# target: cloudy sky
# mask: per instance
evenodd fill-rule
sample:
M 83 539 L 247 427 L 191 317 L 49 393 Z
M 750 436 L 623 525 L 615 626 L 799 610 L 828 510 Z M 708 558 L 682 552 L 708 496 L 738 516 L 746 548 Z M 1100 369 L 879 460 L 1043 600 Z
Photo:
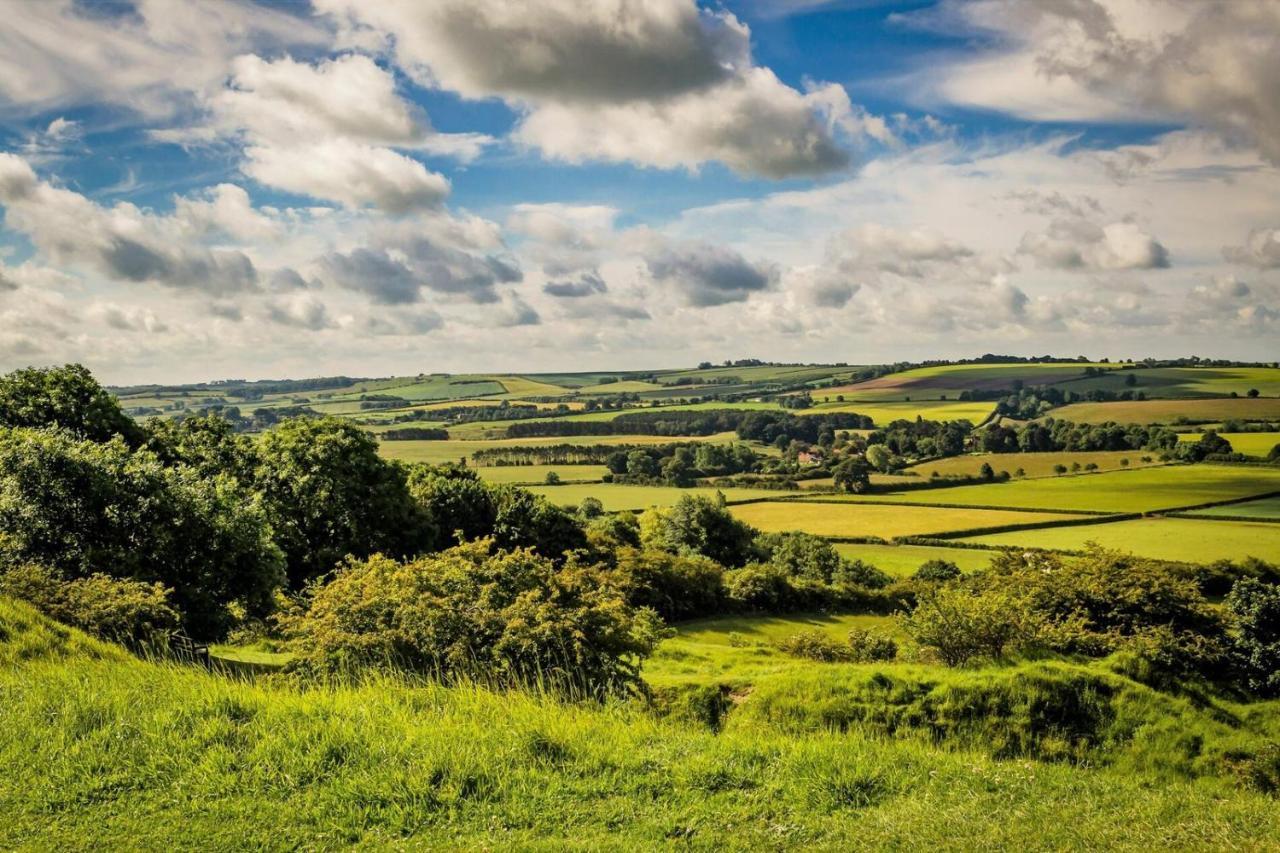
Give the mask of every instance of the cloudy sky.
M 1273 0 L 738 0 L 281 0 L 0 0 L 0 368 L 79 360 L 113 383 L 320 375 L 646 368 L 743 357 L 861 363 L 1007 352 L 1121 357 L 1197 355 L 1276 360 L 1280 336 L 1280 3 Z

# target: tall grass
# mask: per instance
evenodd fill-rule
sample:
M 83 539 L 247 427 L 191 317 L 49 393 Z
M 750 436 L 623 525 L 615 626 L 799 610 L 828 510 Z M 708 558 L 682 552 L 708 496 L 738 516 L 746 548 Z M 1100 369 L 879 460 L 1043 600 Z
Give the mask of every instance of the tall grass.
M 722 733 L 657 718 L 639 705 L 571 705 L 529 694 L 410 684 L 385 678 L 350 687 L 305 690 L 286 684 L 229 680 L 194 669 L 131 659 L 69 631 L 63 637 L 26 607 L 0 601 L 0 847 L 43 849 L 328 849 L 353 845 L 397 848 L 646 849 L 681 843 L 698 849 L 853 848 L 1086 848 L 1273 847 L 1280 843 L 1280 813 L 1273 800 L 1213 776 L 1194 781 L 1028 760 L 995 760 L 982 752 L 942 748 L 921 736 L 892 737 L 830 727 L 780 727 L 735 709 Z

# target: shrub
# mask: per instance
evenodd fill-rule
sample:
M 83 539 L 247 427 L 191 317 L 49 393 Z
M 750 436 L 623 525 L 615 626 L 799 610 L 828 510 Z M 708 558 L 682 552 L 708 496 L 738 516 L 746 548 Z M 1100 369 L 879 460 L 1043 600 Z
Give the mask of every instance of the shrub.
M 1265 697 L 1280 694 L 1280 587 L 1247 577 L 1237 581 L 1226 600 L 1226 607 L 1233 620 L 1232 633 L 1233 649 L 1252 691 Z
M 623 548 L 618 551 L 611 577 L 622 591 L 628 603 L 636 607 L 649 607 L 669 621 L 713 614 L 721 610 L 724 598 L 723 568 L 707 558 L 675 555 L 663 551 Z
M 807 630 L 790 636 L 778 642 L 778 648 L 785 653 L 796 657 L 825 662 L 849 661 L 853 659 L 853 651 L 846 645 L 840 643 L 820 630 Z
M 819 537 L 804 533 L 777 533 L 758 536 L 754 546 L 770 563 L 783 571 L 790 579 L 816 584 L 853 585 L 879 590 L 889 585 L 893 580 L 875 567 L 858 560 L 851 561 L 841 557 L 831 543 Z
M 932 559 L 922 564 L 911 577 L 915 580 L 930 582 L 943 582 L 953 580 L 960 577 L 962 573 L 957 564 L 949 561 L 938 559 Z
M 722 495 L 718 500 L 700 496 L 685 495 L 669 508 L 651 508 L 640 516 L 640 539 L 646 548 L 656 548 L 674 553 L 695 554 L 707 557 L 727 567 L 742 567 L 755 556 L 754 542 L 758 534 L 756 530 L 733 516 L 726 507 Z
M 27 601 L 53 619 L 107 640 L 137 648 L 159 648 L 179 623 L 179 613 L 169 604 L 169 592 L 161 584 L 117 579 L 99 573 L 69 581 L 64 580 L 53 570 L 34 564 L 23 564 L 0 574 L 0 594 Z
M 959 587 L 943 586 L 921 593 L 913 610 L 901 620 L 903 628 L 917 643 L 935 649 L 941 661 L 949 666 L 960 666 L 978 658 L 1001 659 L 1008 650 L 1030 644 L 1038 634 L 1039 624 L 1011 595 L 993 590 L 977 590 Z
M 562 567 L 528 549 L 492 552 L 490 541 L 481 540 L 404 563 L 380 555 L 347 563 L 329 583 L 317 589 L 305 613 L 282 620 L 297 652 L 296 669 L 323 675 L 341 675 L 367 668 L 397 668 L 449 680 L 473 678 L 501 686 L 532 683 L 592 695 L 640 687 L 639 666 L 663 634 L 656 613 L 631 608 L 599 568 L 571 563 Z
M 895 640 L 883 633 L 861 629 L 853 629 L 848 633 L 847 640 L 851 653 L 851 659 L 857 662 L 875 662 L 892 660 L 897 656 L 898 646 Z
M 726 572 L 723 577 L 727 595 L 730 601 L 741 609 L 770 612 L 778 612 L 789 608 L 796 594 L 784 570 L 775 565 L 766 563 L 755 563 L 736 570 Z

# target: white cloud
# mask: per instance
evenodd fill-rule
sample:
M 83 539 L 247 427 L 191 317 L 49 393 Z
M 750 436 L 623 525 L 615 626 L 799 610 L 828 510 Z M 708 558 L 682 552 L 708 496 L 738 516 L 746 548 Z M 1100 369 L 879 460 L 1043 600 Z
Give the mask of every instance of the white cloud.
M 1060 218 L 1053 221 L 1046 232 L 1024 234 L 1018 250 L 1032 257 L 1042 266 L 1050 268 L 1096 270 L 1154 269 L 1169 266 L 1169 256 L 1165 247 L 1155 238 L 1130 222 L 1114 222 L 1101 227 L 1084 218 Z
M 705 243 L 692 242 L 665 246 L 646 255 L 645 262 L 649 273 L 655 281 L 675 287 L 682 295 L 687 304 L 694 307 L 710 307 L 745 301 L 753 294 L 767 290 L 775 284 L 778 278 L 778 270 L 774 265 L 763 262 L 751 262 L 733 250 Z
M 1225 258 L 1231 262 L 1263 269 L 1273 269 L 1280 268 L 1280 228 L 1260 228 L 1251 230 L 1243 245 L 1224 247 L 1223 252 Z
M 805 94 L 783 84 L 769 69 L 752 66 L 749 29 L 729 12 L 700 10 L 694 0 L 602 0 L 590 3 L 564 0 L 512 4 L 503 0 L 438 0 L 434 2 L 319 0 L 318 7 L 340 18 L 349 32 L 365 26 L 388 38 L 399 66 L 422 84 L 455 91 L 469 98 L 501 97 L 523 113 L 513 136 L 549 157 L 575 163 L 595 160 L 622 161 L 662 168 L 695 168 L 708 161 L 720 161 L 741 174 L 779 177 L 820 174 L 844 167 L 850 157 L 836 142 L 836 131 L 884 137 L 885 125 L 853 108 L 838 85 L 817 86 Z

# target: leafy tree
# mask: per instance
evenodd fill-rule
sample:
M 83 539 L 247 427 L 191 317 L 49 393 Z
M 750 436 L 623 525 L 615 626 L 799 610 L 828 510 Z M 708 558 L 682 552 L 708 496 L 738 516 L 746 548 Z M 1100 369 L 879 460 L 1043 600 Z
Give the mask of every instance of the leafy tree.
M 758 532 L 732 515 L 724 504 L 723 496 L 718 494 L 718 500 L 702 496 L 684 495 L 670 508 L 651 508 L 640 517 L 641 539 L 646 548 L 655 548 L 681 554 L 700 554 L 730 568 L 745 565 L 755 554 L 753 544 Z
M 628 454 L 626 472 L 631 475 L 645 477 L 654 477 L 658 475 L 660 470 L 657 462 L 649 453 L 643 450 L 636 450 Z
M 995 474 L 994 470 L 990 464 L 984 461 L 980 469 L 980 478 L 987 480 L 992 480 L 995 478 Z
M 661 637 L 660 625 L 652 612 L 631 608 L 599 568 L 574 564 L 561 567 L 527 549 L 494 553 L 483 539 L 404 563 L 379 555 L 345 564 L 328 584 L 318 589 L 305 614 L 285 621 L 298 653 L 298 667 L 322 673 L 342 673 L 369 667 L 405 669 L 449 680 L 462 677 L 503 685 L 535 683 L 595 695 L 638 688 L 640 664 Z
M 727 572 L 724 576 L 725 588 L 729 601 L 742 609 L 752 611 L 777 612 L 789 609 L 795 597 L 795 592 L 784 569 L 770 563 L 752 563 L 742 568 Z
M 541 555 L 558 561 L 570 552 L 587 547 L 587 540 L 575 517 L 568 511 L 525 489 L 504 485 L 491 488 L 494 495 L 496 512 L 492 532 L 493 540 L 498 547 L 506 549 L 528 548 Z
M 1268 454 L 1267 459 L 1270 461 L 1275 461 L 1280 460 L 1280 442 L 1279 444 L 1274 445 Z
M 1280 693 L 1280 586 L 1245 577 L 1236 582 L 1226 600 L 1226 608 L 1232 619 L 1232 638 L 1234 650 L 1247 679 L 1250 689 L 1261 695 L 1274 696 Z
M 1177 449 L 1179 458 L 1195 462 L 1199 462 L 1210 456 L 1233 453 L 1233 448 L 1229 441 L 1221 436 L 1214 430 L 1208 430 L 1197 442 L 1180 444 Z
M 675 555 L 664 551 L 623 548 L 618 551 L 611 578 L 632 606 L 650 608 L 669 621 L 710 615 L 720 611 L 724 600 L 723 567 L 704 557 Z
M 849 493 L 864 493 L 870 488 L 869 466 L 861 457 L 849 457 L 838 464 L 833 471 L 833 480 L 835 487 Z
M 331 418 L 316 419 L 291 419 L 264 435 L 260 443 L 261 462 L 255 478 L 277 541 L 285 554 L 289 583 L 296 588 L 332 570 L 347 555 L 363 557 L 379 552 L 402 556 L 418 553 L 435 536 L 428 519 L 410 495 L 404 469 L 379 457 L 376 440 L 354 424 Z
M 1259 398 L 1260 394 L 1259 390 L 1255 388 L 1248 389 L 1247 396 L 1248 398 L 1252 399 Z
M 1037 621 L 1034 615 L 1023 609 L 1010 593 L 994 589 L 982 591 L 950 586 L 940 586 L 919 595 L 915 607 L 902 620 L 903 630 L 919 644 L 934 649 L 943 663 L 949 666 L 961 666 L 977 658 L 1001 659 L 1007 651 L 1032 641 L 1037 633 Z
M 943 582 L 953 580 L 961 577 L 961 570 L 954 562 L 938 559 L 933 559 L 921 564 L 912 577 L 916 580 L 930 582 Z
M 134 447 L 142 440 L 143 431 L 121 408 L 117 400 L 96 381 L 88 369 L 78 364 L 69 364 L 62 367 L 20 369 L 0 378 L 0 426 L 21 427 L 61 427 L 87 440 L 106 441 L 117 435 L 121 436 Z
M 163 585 L 173 590 L 172 603 L 183 613 L 188 629 L 197 636 L 217 637 L 233 622 L 230 606 L 238 603 L 252 616 L 270 612 L 273 594 L 283 580 L 281 553 L 270 540 L 265 514 L 258 503 L 228 476 L 208 478 L 185 466 L 167 467 L 150 451 L 131 452 L 120 437 L 104 443 L 78 440 L 61 431 L 12 429 L 0 431 L 0 559 L 11 565 L 32 562 L 48 566 L 67 579 L 86 578 L 99 573 Z
M 884 473 L 888 473 L 892 470 L 893 454 L 886 446 L 877 444 L 869 446 L 866 451 L 865 457 L 867 462 L 871 467 Z
M 206 477 L 228 475 L 247 488 L 253 488 L 256 468 L 260 461 L 254 441 L 249 437 L 236 432 L 231 422 L 215 414 L 174 420 L 156 419 L 147 425 L 146 448 L 156 453 L 163 462 L 172 465 L 187 465 Z

